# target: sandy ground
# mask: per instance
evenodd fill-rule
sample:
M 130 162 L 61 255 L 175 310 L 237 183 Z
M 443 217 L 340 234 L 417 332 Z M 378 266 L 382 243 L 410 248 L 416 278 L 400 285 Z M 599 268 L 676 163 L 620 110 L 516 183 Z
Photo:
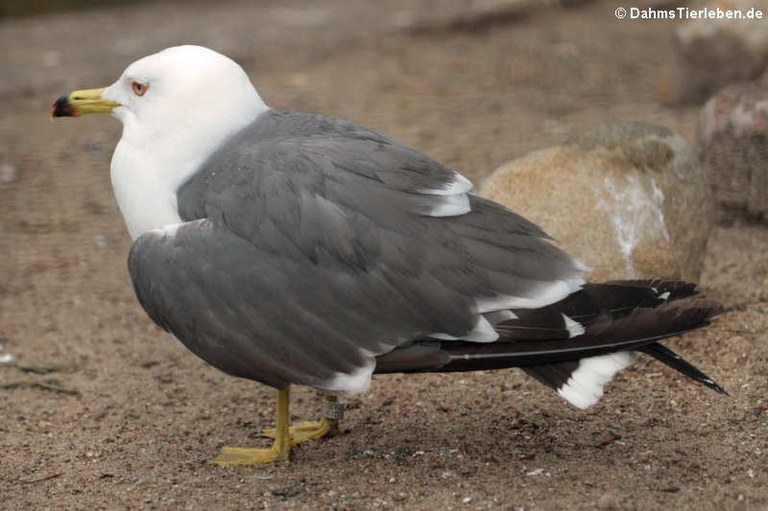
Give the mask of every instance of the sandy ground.
M 0 166 L 0 343 L 19 363 L 0 365 L 0 508 L 5 509 L 616 509 L 768 509 L 768 364 L 768 229 L 746 224 L 716 229 L 710 244 L 702 286 L 728 308 L 714 326 L 670 343 L 731 391 L 728 399 L 694 385 L 646 358 L 616 379 L 603 402 L 580 412 L 514 370 L 484 373 L 377 377 L 369 394 L 352 402 L 340 436 L 296 448 L 292 463 L 224 469 L 206 463 L 222 445 L 261 444 L 258 427 L 272 423 L 273 390 L 224 376 L 194 357 L 146 318 L 133 297 L 125 262 L 129 242 L 111 194 L 107 166 L 120 129 L 117 121 L 99 116 L 49 123 L 46 116 L 52 100 L 71 89 L 107 85 L 135 58 L 178 42 L 204 43 L 232 55 L 245 66 L 269 104 L 290 109 L 318 111 L 349 118 L 405 140 L 476 180 L 506 161 L 609 121 L 645 120 L 669 126 L 693 140 L 697 109 L 666 110 L 656 96 L 675 70 L 670 23 L 617 23 L 613 4 L 595 3 L 568 10 L 546 9 L 502 23 L 475 23 L 464 30 L 446 29 L 464 4 L 445 0 L 388 3 L 329 1 L 313 7 L 274 0 L 255 5 L 233 2 L 133 7 L 0 22 Z M 292 412 L 298 419 L 318 415 L 320 402 L 314 391 L 295 388 Z

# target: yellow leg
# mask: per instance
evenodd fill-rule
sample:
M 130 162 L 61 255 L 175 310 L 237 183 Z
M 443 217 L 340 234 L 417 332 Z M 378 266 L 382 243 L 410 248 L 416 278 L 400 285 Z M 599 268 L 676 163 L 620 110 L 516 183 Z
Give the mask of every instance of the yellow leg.
M 332 435 L 338 433 L 340 410 L 339 405 L 336 405 L 337 400 L 336 396 L 326 396 L 326 411 L 323 417 L 318 421 L 307 421 L 296 424 L 289 427 L 289 433 L 291 446 L 313 439 L 318 439 L 328 435 Z M 270 438 L 276 438 L 276 428 L 266 428 L 261 431 L 262 436 Z M 331 413 L 328 413 L 330 409 Z
M 273 446 L 267 449 L 251 448 L 224 447 L 212 463 L 222 466 L 243 465 L 251 465 L 259 463 L 268 463 L 276 461 L 285 461 L 289 459 L 292 444 L 289 431 L 289 401 L 290 397 L 288 388 L 277 391 L 276 424 Z

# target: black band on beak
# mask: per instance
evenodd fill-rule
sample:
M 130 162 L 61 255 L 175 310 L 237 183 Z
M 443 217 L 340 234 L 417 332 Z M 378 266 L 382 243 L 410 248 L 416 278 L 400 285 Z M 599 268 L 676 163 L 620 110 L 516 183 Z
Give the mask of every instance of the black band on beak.
M 56 100 L 51 109 L 51 118 L 58 117 L 78 117 L 80 113 L 77 107 L 70 102 L 69 97 L 65 95 Z

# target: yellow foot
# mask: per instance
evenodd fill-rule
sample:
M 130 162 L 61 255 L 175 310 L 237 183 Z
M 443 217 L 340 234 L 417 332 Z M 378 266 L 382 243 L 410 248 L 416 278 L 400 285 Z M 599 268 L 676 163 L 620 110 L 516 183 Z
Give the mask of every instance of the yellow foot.
M 321 438 L 338 430 L 338 423 L 343 411 L 343 406 L 337 404 L 334 396 L 326 398 L 326 417 L 317 422 L 305 422 L 289 427 L 289 388 L 279 389 L 277 393 L 276 420 L 276 428 L 263 430 L 262 435 L 275 439 L 272 447 L 267 449 L 259 448 L 248 448 L 224 447 L 212 463 L 222 466 L 249 465 L 268 463 L 289 460 L 291 448 L 295 445 L 308 440 Z
M 290 445 L 294 446 L 298 444 L 309 440 L 322 438 L 332 432 L 333 428 L 333 421 L 323 418 L 319 421 L 312 421 L 302 422 L 289 427 Z M 260 432 L 261 436 L 274 439 L 276 434 L 276 428 L 267 428 Z
M 224 446 L 218 456 L 210 462 L 220 466 L 250 465 L 271 463 L 276 461 L 288 459 L 289 450 L 286 450 L 282 457 L 279 447 L 275 446 L 265 449 L 251 448 L 228 447 Z

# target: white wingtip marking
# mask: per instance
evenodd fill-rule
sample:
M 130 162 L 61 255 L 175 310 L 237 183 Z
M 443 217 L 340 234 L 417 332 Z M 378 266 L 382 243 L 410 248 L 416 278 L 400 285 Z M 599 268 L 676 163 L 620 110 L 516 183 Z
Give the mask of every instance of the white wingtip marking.
M 454 179 L 442 188 L 431 188 L 418 190 L 418 193 L 433 195 L 462 195 L 468 193 L 473 189 L 473 185 L 471 181 L 462 175 L 454 171 L 453 177 Z
M 499 335 L 489 321 L 482 315 L 477 316 L 477 321 L 473 329 L 470 333 L 463 337 L 465 340 L 473 342 L 491 342 L 496 341 L 499 337 Z
M 603 387 L 620 371 L 632 364 L 636 358 L 633 353 L 624 351 L 584 359 L 580 360 L 578 368 L 573 372 L 567 382 L 558 390 L 558 394 L 578 408 L 584 409 L 597 403 L 603 394 Z
M 444 193 L 449 194 L 465 194 L 469 192 L 473 189 L 473 185 L 471 181 L 459 173 L 454 173 L 454 181 L 445 189 Z
M 569 333 L 569 338 L 571 338 L 584 334 L 585 330 L 582 324 L 579 323 L 564 314 L 561 314 L 564 320 L 566 328 Z
M 436 206 L 429 211 L 428 215 L 434 217 L 440 217 L 457 216 L 465 214 L 471 211 L 471 209 L 468 196 L 464 194 L 459 194 L 455 195 L 447 195 L 441 196 Z

